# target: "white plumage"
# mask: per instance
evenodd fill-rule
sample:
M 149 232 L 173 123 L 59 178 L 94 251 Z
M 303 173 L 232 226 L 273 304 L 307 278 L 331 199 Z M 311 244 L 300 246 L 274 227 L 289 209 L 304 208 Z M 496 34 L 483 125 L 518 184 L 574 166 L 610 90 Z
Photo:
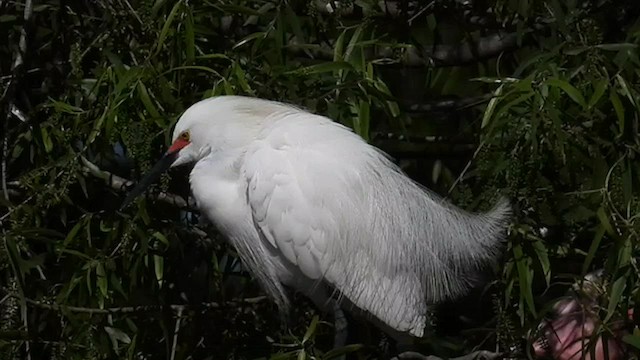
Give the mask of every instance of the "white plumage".
M 407 177 L 379 150 L 371 146 L 347 128 L 328 119 L 282 103 L 237 96 L 222 96 L 201 101 L 190 107 L 179 120 L 174 130 L 172 151 L 177 153 L 174 165 L 196 162 L 190 176 L 191 189 L 199 207 L 236 248 L 244 264 L 284 312 L 289 305 L 282 283 L 305 293 L 320 306 L 327 304 L 331 290 L 393 329 L 422 337 L 426 321 L 426 305 L 464 294 L 479 267 L 497 258 L 510 208 L 504 199 L 491 212 L 479 215 L 468 213 L 445 202 Z

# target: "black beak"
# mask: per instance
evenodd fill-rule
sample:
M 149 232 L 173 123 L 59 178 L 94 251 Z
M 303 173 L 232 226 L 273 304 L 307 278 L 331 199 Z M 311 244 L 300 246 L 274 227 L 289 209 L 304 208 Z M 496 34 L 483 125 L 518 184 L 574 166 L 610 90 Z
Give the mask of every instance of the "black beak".
M 156 182 L 164 172 L 166 172 L 177 159 L 179 151 L 167 152 L 138 183 L 128 194 L 120 208 L 120 211 L 127 207 L 135 198 L 145 192 L 149 186 Z

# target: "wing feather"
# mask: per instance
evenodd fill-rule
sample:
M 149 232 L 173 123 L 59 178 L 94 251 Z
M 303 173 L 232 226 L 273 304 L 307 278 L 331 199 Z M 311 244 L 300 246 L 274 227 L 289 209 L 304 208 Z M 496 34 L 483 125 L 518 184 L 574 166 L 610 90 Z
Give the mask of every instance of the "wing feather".
M 306 142 L 302 144 L 291 143 L 281 138 L 272 138 L 283 133 L 274 131 L 272 137 L 256 143 L 246 154 L 244 172 L 249 185 L 248 200 L 257 226 L 271 244 L 281 251 L 285 258 L 300 269 L 304 275 L 314 280 L 325 280 L 362 310 L 368 311 L 391 326 L 402 331 L 413 329 L 422 329 L 424 321 L 424 306 L 415 303 L 414 291 L 419 293 L 421 284 L 413 274 L 396 272 L 391 275 L 382 273 L 375 265 L 374 250 L 366 245 L 353 254 L 349 245 L 350 237 L 370 233 L 372 229 L 367 220 L 369 213 L 366 203 L 368 197 L 359 170 L 344 162 L 336 152 L 335 144 Z M 330 124 L 337 143 L 343 137 L 351 138 L 352 134 Z M 411 292 L 402 288 L 409 285 L 410 280 L 396 281 L 404 276 L 414 276 L 414 282 Z M 381 291 L 390 295 L 380 296 Z
M 509 208 L 503 204 L 487 215 L 477 216 L 445 204 L 436 196 L 411 181 L 380 152 L 343 127 L 323 118 L 299 112 L 290 120 L 282 119 L 247 150 L 242 171 L 249 185 L 247 197 L 255 222 L 265 238 L 308 278 L 315 280 L 322 279 L 359 308 L 368 312 L 396 330 L 408 331 L 417 336 L 422 336 L 426 321 L 426 304 L 462 294 L 469 286 L 479 264 L 495 257 L 496 251 L 501 242 L 501 228 Z

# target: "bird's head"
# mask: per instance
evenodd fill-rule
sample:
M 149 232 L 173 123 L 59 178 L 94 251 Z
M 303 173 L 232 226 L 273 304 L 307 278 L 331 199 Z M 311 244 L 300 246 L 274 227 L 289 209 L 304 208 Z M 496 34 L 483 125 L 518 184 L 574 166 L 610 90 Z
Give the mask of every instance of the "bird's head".
M 161 158 L 148 173 L 128 195 L 121 208 L 125 207 L 136 197 L 141 194 L 165 172 L 172 167 L 196 162 L 211 154 L 238 149 L 245 146 L 255 139 L 259 130 L 264 122 L 293 109 L 283 104 L 259 99 L 239 96 L 221 96 L 203 100 L 193 105 L 186 110 L 179 119 L 174 128 L 171 145 Z

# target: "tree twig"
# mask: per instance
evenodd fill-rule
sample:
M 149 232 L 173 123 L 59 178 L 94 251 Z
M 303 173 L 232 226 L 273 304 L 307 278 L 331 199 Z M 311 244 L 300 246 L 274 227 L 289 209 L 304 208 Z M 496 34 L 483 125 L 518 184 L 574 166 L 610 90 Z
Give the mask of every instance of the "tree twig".
M 175 360 L 175 356 L 177 347 L 178 335 L 180 328 L 180 327 L 182 316 L 183 309 L 181 308 L 177 310 L 175 327 L 174 329 L 172 345 L 171 352 L 170 360 Z
M 214 302 L 203 303 L 196 305 L 188 305 L 174 304 L 166 306 L 160 305 L 144 305 L 134 306 L 114 307 L 99 309 L 101 308 L 93 308 L 55 304 L 49 304 L 28 298 L 24 298 L 27 304 L 38 308 L 61 312 L 65 312 L 82 313 L 92 315 L 100 315 L 133 313 L 137 313 L 159 311 L 167 307 L 179 314 L 188 310 L 196 310 L 219 309 L 241 305 L 251 305 L 260 303 L 268 299 L 266 296 L 257 296 L 257 297 L 234 300 L 222 303 Z M 20 295 L 9 290 L 3 289 L 9 297 L 21 299 Z
M 414 112 L 423 112 L 425 113 L 437 111 L 445 111 L 458 110 L 478 105 L 487 101 L 496 96 L 492 93 L 482 95 L 473 97 L 438 100 L 426 103 L 416 103 L 403 105 L 408 110 Z
M 108 186 L 117 191 L 125 191 L 134 185 L 135 185 L 135 182 L 121 177 L 99 168 L 98 166 L 91 162 L 82 155 L 80 158 L 85 169 L 92 175 L 106 181 Z M 197 210 L 194 205 L 195 201 L 191 198 L 186 199 L 178 195 L 164 192 L 162 192 L 155 195 L 155 199 L 175 206 L 181 209 Z
M 398 47 L 390 46 L 380 46 L 375 49 L 365 49 L 365 57 L 367 61 L 374 61 L 380 63 L 398 63 L 411 67 L 421 67 L 429 64 L 437 67 L 458 66 L 495 57 L 501 53 L 517 49 L 518 34 L 500 31 L 495 34 L 482 37 L 474 41 L 467 41 L 460 44 L 436 44 L 425 47 L 421 50 L 414 46 L 403 46 L 404 52 L 398 60 L 395 52 Z M 315 59 L 328 60 L 333 60 L 333 50 L 327 46 L 316 46 L 312 47 L 290 44 L 285 49 L 294 55 L 305 56 L 309 52 Z

